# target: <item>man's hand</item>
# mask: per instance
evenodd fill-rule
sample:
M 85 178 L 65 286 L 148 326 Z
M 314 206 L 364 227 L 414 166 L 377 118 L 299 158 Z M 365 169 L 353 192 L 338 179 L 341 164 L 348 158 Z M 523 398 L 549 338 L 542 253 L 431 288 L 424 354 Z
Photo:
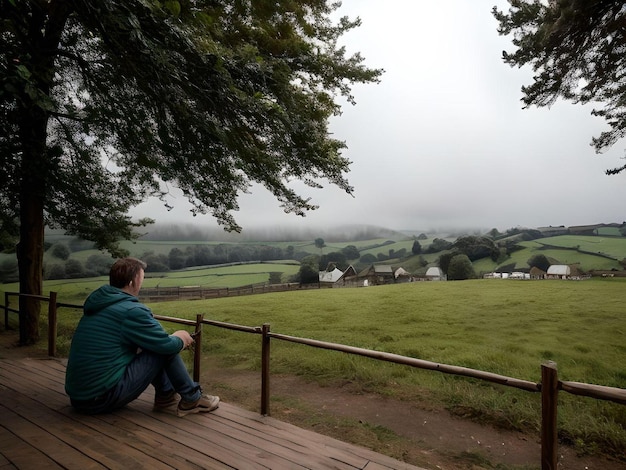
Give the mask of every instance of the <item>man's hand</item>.
M 172 333 L 172 336 L 175 336 L 180 338 L 183 342 L 183 349 L 187 349 L 190 345 L 194 343 L 194 339 L 192 337 L 187 331 L 183 330 L 179 330 Z

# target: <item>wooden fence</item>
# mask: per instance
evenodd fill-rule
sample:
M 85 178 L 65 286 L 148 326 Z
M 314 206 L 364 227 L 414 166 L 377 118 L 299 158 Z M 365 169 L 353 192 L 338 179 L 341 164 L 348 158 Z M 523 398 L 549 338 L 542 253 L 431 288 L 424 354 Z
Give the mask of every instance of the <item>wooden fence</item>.
M 537 383 L 474 369 L 437 363 L 394 354 L 276 333 L 271 332 L 269 324 L 253 327 L 234 324 L 205 319 L 203 314 L 198 314 L 195 321 L 172 317 L 155 315 L 156 320 L 176 323 L 193 327 L 195 341 L 193 367 L 193 379 L 200 382 L 200 371 L 202 344 L 202 327 L 205 325 L 261 335 L 261 414 L 270 415 L 270 347 L 272 339 L 284 341 L 361 356 L 427 370 L 477 379 L 530 392 L 541 393 L 542 414 L 541 419 L 541 470 L 557 470 L 558 452 L 558 430 L 557 426 L 558 402 L 558 392 L 562 391 L 575 395 L 610 401 L 626 406 L 626 389 L 559 380 L 556 363 L 549 361 L 541 365 L 541 382 Z M 63 304 L 56 301 L 57 296 L 55 292 L 51 292 L 49 297 L 39 296 L 28 296 L 49 302 L 48 317 L 48 351 L 50 356 L 56 356 L 57 307 L 83 308 L 79 305 Z M 5 293 L 5 329 L 8 328 L 8 312 L 20 312 L 9 307 L 9 297 L 25 295 L 16 293 Z
M 151 288 L 143 287 L 140 293 L 140 300 L 146 302 L 206 299 L 225 297 L 289 291 L 305 289 L 316 289 L 320 287 L 319 283 L 306 284 L 292 283 L 275 284 L 259 283 L 233 288 L 224 287 L 222 288 L 213 288 L 198 286 L 174 287 L 155 287 Z

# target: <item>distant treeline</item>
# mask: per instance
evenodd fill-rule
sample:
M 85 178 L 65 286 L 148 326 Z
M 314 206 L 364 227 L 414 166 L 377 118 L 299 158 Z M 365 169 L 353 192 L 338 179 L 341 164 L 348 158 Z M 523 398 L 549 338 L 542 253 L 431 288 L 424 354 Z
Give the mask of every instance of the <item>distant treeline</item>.
M 296 282 L 302 282 L 305 276 L 316 282 L 318 272 L 332 266 L 344 270 L 350 265 L 358 270 L 368 265 L 394 260 L 403 260 L 415 256 L 415 261 L 409 264 L 415 268 L 424 267 L 427 263 L 422 256 L 442 252 L 438 265 L 443 268 L 447 267 L 452 255 L 459 253 L 466 254 L 471 262 L 488 256 L 499 263 L 504 263 L 509 255 L 520 248 L 518 242 L 543 238 L 557 234 L 580 233 L 585 229 L 585 234 L 606 236 L 609 230 L 616 236 L 625 236 L 625 226 L 621 224 L 601 224 L 601 225 L 571 228 L 563 227 L 549 227 L 542 230 L 514 227 L 502 233 L 494 229 L 481 236 L 459 236 L 455 243 L 440 237 L 427 242 L 428 237 L 424 234 L 412 237 L 414 241 L 411 250 L 384 248 L 395 242 L 391 240 L 357 248 L 354 244 L 329 252 L 322 238 L 315 239 L 315 246 L 320 248 L 319 255 L 309 244 L 307 252 L 297 243 L 283 247 L 261 243 L 220 243 L 184 245 L 185 239 L 171 238 L 173 234 L 168 232 L 168 238 L 182 244 L 173 248 L 166 254 L 148 251 L 137 255 L 148 264 L 147 272 L 164 272 L 200 266 L 210 266 L 237 263 L 292 260 L 306 265 L 306 276 L 302 272 Z M 107 275 L 113 259 L 108 254 L 96 253 L 81 261 L 84 257 L 71 256 L 73 253 L 95 249 L 93 243 L 75 238 L 59 235 L 50 238 L 53 242 L 48 242 L 45 247 L 44 279 L 74 279 Z M 16 258 L 5 258 L 0 262 L 0 282 L 15 282 L 18 278 Z M 361 227 L 361 231 L 355 231 L 352 235 L 380 237 L 383 233 L 370 227 Z M 374 248 L 381 249 L 377 254 L 371 254 Z M 193 233 L 191 238 L 200 237 L 199 233 Z M 177 233 L 182 237 L 182 230 Z M 362 255 L 361 251 L 369 251 Z
M 142 236 L 142 240 L 149 241 L 167 241 L 176 240 L 182 242 L 194 242 L 207 240 L 232 243 L 245 242 L 284 242 L 307 241 L 322 237 L 328 242 L 357 241 L 369 240 L 381 238 L 393 238 L 404 237 L 402 233 L 381 227 L 370 225 L 355 225 L 326 228 L 315 228 L 301 229 L 293 227 L 248 228 L 239 233 L 230 233 L 220 229 L 192 224 L 177 224 L 157 223 L 149 227 L 149 232 Z

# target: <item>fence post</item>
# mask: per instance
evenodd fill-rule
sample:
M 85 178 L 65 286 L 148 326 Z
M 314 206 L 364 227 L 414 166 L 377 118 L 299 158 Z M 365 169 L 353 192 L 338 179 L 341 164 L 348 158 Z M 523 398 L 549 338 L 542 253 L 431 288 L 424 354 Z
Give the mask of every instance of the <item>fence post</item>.
M 262 327 L 262 372 L 261 395 L 261 414 L 266 417 L 270 412 L 269 408 L 270 390 L 270 377 L 269 373 L 270 365 L 270 338 L 269 334 L 270 330 L 270 325 L 266 323 Z
M 57 351 L 56 347 L 57 329 L 57 293 L 52 291 L 49 293 L 48 310 L 48 356 L 55 357 Z
M 200 382 L 200 375 L 202 348 L 202 322 L 204 318 L 204 314 L 196 314 L 195 339 L 194 357 L 193 366 L 193 380 L 196 382 Z
M 9 328 L 8 320 L 9 310 L 9 294 L 5 291 L 4 298 L 5 296 L 4 308 L 4 312 L 5 330 L 6 332 Z
M 551 360 L 542 365 L 541 378 L 542 376 L 541 389 L 542 413 L 541 436 L 541 466 L 542 470 L 557 470 L 557 414 L 558 392 L 558 380 L 557 367 L 556 363 Z

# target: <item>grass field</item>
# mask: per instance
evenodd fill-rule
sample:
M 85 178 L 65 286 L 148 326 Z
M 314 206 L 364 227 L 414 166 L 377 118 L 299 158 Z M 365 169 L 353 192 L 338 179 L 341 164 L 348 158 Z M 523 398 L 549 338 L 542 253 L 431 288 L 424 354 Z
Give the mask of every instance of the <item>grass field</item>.
M 399 354 L 440 363 L 463 366 L 540 383 L 540 366 L 546 359 L 558 363 L 559 379 L 626 388 L 626 316 L 622 313 L 626 300 L 626 280 L 597 278 L 585 281 L 537 281 L 481 280 L 458 282 L 427 282 L 354 289 L 326 289 L 207 300 L 159 303 L 151 305 L 156 314 L 193 318 L 201 312 L 209 319 L 251 326 L 269 323 L 273 332 Z M 278 341 L 273 341 L 271 370 L 275 373 L 296 374 L 326 385 L 348 380 L 361 384 L 363 389 L 403 399 L 436 402 L 455 412 L 509 428 L 538 433 L 540 419 L 540 395 L 476 381 Z M 626 448 L 626 406 L 587 398 L 575 397 L 562 392 L 559 401 L 559 427 L 561 440 L 574 445 L 581 451 L 615 453 Z M 259 336 L 228 330 L 208 327 L 203 352 L 223 367 L 258 370 L 260 366 Z M 61 316 L 59 351 L 67 351 L 72 331 L 81 313 L 64 311 Z M 72 289 L 83 291 L 85 285 L 68 283 L 58 299 L 64 303 L 65 296 L 76 297 Z

